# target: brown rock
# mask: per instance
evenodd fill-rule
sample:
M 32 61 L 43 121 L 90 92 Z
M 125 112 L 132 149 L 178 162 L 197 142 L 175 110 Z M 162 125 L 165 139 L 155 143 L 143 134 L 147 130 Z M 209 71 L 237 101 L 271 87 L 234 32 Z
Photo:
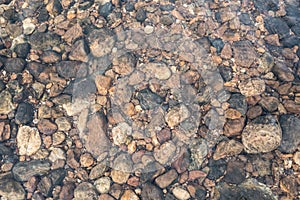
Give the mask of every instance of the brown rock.
M 242 114 L 237 110 L 230 108 L 226 110 L 225 113 L 225 117 L 229 119 L 238 119 L 242 117 Z
M 295 78 L 291 69 L 283 62 L 277 62 L 272 69 L 272 71 L 281 81 L 285 81 L 289 82 L 294 80 L 294 78 Z
M 98 200 L 115 200 L 113 197 L 108 194 L 103 194 L 99 196 Z
M 38 130 L 42 133 L 48 135 L 52 135 L 55 131 L 56 133 L 57 128 L 58 128 L 56 124 L 52 123 L 50 120 L 46 119 L 41 119 L 38 124 Z
M 218 144 L 215 152 L 213 156 L 213 157 L 214 160 L 218 160 L 225 157 L 230 156 L 232 156 L 237 155 L 241 153 L 244 147 L 241 143 L 235 140 L 230 140 L 226 141 L 223 141 Z
M 208 174 L 204 172 L 199 170 L 193 170 L 189 172 L 189 176 L 188 180 L 191 181 L 193 181 L 200 178 L 205 178 L 207 175 Z
M 99 94 L 102 95 L 106 95 L 109 88 L 110 88 L 112 79 L 109 77 L 108 77 L 101 75 L 97 75 L 95 78 L 95 84 L 97 88 Z
M 221 52 L 221 57 L 225 59 L 230 59 L 232 56 L 232 51 L 231 47 L 228 43 L 226 44 L 225 44 Z
M 177 179 L 178 175 L 176 171 L 173 169 L 160 176 L 155 179 L 155 183 L 161 188 L 165 188 L 169 186 L 173 181 Z
M 276 46 L 280 46 L 279 38 L 278 34 L 271 34 L 273 35 L 268 35 L 264 37 L 264 40 L 269 44 Z
M 238 87 L 239 87 L 241 94 L 242 94 L 247 97 L 252 96 L 254 96 L 262 94 L 265 90 L 266 86 L 264 81 L 258 78 L 251 78 L 253 79 L 248 79 L 244 80 L 240 83 Z
M 83 154 L 80 156 L 80 163 L 82 167 L 90 167 L 92 164 L 93 166 L 94 160 L 91 154 L 87 153 Z
M 247 112 L 247 116 L 249 119 L 253 119 L 261 115 L 262 114 L 262 110 L 261 106 L 257 105 L 258 106 L 254 106 L 250 108 Z
M 157 161 L 162 164 L 166 164 L 167 163 L 172 159 L 175 154 L 176 148 L 175 144 L 171 141 L 167 141 L 169 142 L 166 142 L 160 146 L 154 149 L 154 156 Z
M 5 122 L 0 122 L 0 141 L 4 141 L 9 139 L 10 137 L 10 126 L 9 124 L 5 124 Z
M 86 43 L 85 40 L 77 40 L 73 46 L 72 44 L 72 49 L 69 55 L 69 59 L 78 61 L 87 62 L 88 60 L 88 53 L 89 51 Z
M 291 100 L 288 100 L 284 102 L 284 106 L 288 112 L 298 114 L 300 113 L 300 104 L 296 104 L 295 102 Z
M 171 133 L 170 129 L 166 128 L 165 128 L 161 130 L 156 134 L 156 135 L 159 142 L 160 143 L 162 144 L 163 143 L 171 139 Z
M 117 73 L 123 75 L 128 75 L 133 72 L 134 69 L 137 61 L 133 54 L 127 53 L 119 57 L 114 59 L 112 62 L 114 66 L 113 65 L 113 70 Z
M 224 136 L 225 134 L 228 138 L 229 137 L 237 135 L 241 135 L 240 134 L 244 127 L 245 123 L 245 119 L 246 118 L 242 117 L 238 119 L 228 119 L 225 124 L 224 127 Z
M 92 168 L 90 173 L 89 176 L 90 179 L 96 179 L 102 176 L 103 176 L 104 172 L 106 171 L 107 167 L 104 163 L 101 163 Z
M 292 196 L 293 196 L 297 195 L 298 189 L 297 184 L 298 186 L 296 178 L 292 175 L 288 175 L 290 176 L 287 176 L 280 180 L 280 188 L 285 192 Z
M 134 176 L 132 177 L 131 177 L 128 179 L 127 184 L 131 186 L 136 187 L 139 185 L 139 181 L 140 179 L 138 177 Z
M 139 197 L 131 190 L 126 190 L 122 196 L 120 200 L 139 200 Z
M 63 38 L 66 42 L 71 43 L 77 38 L 83 35 L 83 34 L 82 30 L 83 31 L 80 25 L 78 23 L 76 24 L 72 27 L 69 29 L 68 30 L 63 36 Z
M 116 170 L 113 169 L 111 173 L 112 180 L 117 183 L 119 184 L 123 184 L 126 183 L 130 175 L 130 173 L 122 171 Z
M 54 51 L 51 50 L 43 52 L 43 54 L 41 56 L 42 61 L 45 63 L 53 63 L 57 62 L 61 60 L 61 55 L 58 53 Z
M 263 97 L 259 103 L 261 106 L 270 112 L 272 112 L 276 110 L 277 110 L 277 109 L 279 105 L 279 101 L 276 97 L 272 97 L 272 96 L 270 97 Z
M 250 67 L 251 65 L 255 60 L 257 56 L 256 55 L 255 51 L 251 42 L 247 41 L 238 41 L 233 43 L 233 47 L 234 57 L 236 64 L 245 67 Z

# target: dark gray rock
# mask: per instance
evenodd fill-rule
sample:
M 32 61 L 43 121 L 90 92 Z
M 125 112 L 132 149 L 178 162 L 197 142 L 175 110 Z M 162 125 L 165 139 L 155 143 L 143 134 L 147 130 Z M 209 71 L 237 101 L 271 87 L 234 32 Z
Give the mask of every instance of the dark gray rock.
M 226 174 L 224 178 L 224 180 L 228 183 L 235 184 L 239 184 L 244 181 L 246 177 L 245 176 L 244 163 L 240 161 L 229 161 L 227 165 Z
M 163 4 L 165 5 L 160 5 L 160 9 L 163 11 L 170 11 L 174 10 L 175 6 L 171 4 Z
M 78 70 L 81 68 L 81 62 L 77 61 L 62 61 L 56 64 L 56 69 L 59 75 L 64 78 L 75 78 L 77 75 Z
M 53 190 L 55 186 L 61 184 L 66 175 L 66 171 L 64 169 L 60 168 L 50 172 L 51 173 L 42 178 L 37 187 L 43 195 L 47 197 L 51 196 Z
M 29 180 L 30 177 L 35 176 L 41 176 L 47 173 L 50 169 L 50 164 L 48 161 L 44 160 L 34 160 L 30 161 L 20 162 L 13 167 L 12 172 L 16 180 L 21 181 L 25 181 Z
M 241 94 L 237 93 L 233 94 L 232 93 L 231 97 L 228 102 L 230 104 L 230 108 L 233 108 L 239 111 L 240 113 L 241 111 L 241 114 L 245 115 L 247 111 L 247 103 L 245 98 L 246 97 Z
M 148 88 L 143 90 L 142 90 L 138 93 L 137 98 L 139 100 L 141 107 L 145 110 L 153 109 L 160 105 L 163 101 L 162 97 L 154 93 L 149 89 Z
M 126 11 L 130 12 L 134 11 L 134 3 L 132 2 L 128 2 L 125 6 Z
M 3 17 L 12 23 L 16 22 L 19 18 L 18 13 L 14 10 L 16 9 L 8 9 L 3 12 Z
M 50 16 L 48 12 L 45 8 L 41 8 L 39 11 L 39 14 L 37 18 L 39 23 L 44 22 L 48 20 Z
M 0 92 L 4 90 L 5 89 L 5 85 L 3 81 L 1 79 L 0 82 Z
M 24 59 L 20 58 L 8 58 L 6 61 L 4 66 L 5 70 L 11 73 L 21 73 L 25 67 L 26 63 L 26 61 Z
M 14 50 L 19 58 L 23 58 L 25 59 L 30 51 L 30 44 L 28 43 L 20 43 L 22 44 L 17 44 L 14 49 Z
M 108 2 L 106 3 L 100 7 L 99 12 L 99 14 L 105 18 L 107 18 L 110 13 L 112 12 L 113 8 L 113 6 L 111 2 Z
M 269 10 L 275 11 L 279 9 L 279 4 L 278 0 L 253 0 L 255 8 L 261 12 L 267 12 Z
M 271 35 L 272 34 L 278 34 L 280 38 L 282 38 L 288 35 L 289 35 L 290 28 L 289 27 L 285 21 L 281 18 L 277 17 L 275 18 L 271 17 L 267 17 L 264 21 L 265 23 L 265 27 Z
M 61 40 L 59 35 L 52 33 L 47 32 L 45 33 L 40 32 L 36 32 L 32 34 L 29 39 L 29 43 L 31 44 L 32 48 L 46 50 L 61 43 Z
M 212 46 L 216 48 L 218 54 L 219 53 L 220 53 L 224 46 L 224 42 L 220 39 L 215 39 L 211 41 Z
M 284 62 L 278 61 L 279 62 L 275 63 L 274 67 L 272 68 L 272 72 L 277 76 L 279 80 L 284 81 L 285 81 L 289 82 L 294 80 L 294 77 L 293 72 Z
M 16 123 L 19 124 L 27 124 L 31 122 L 32 122 L 34 115 L 34 108 L 31 104 L 27 103 L 22 103 L 18 105 L 17 111 L 15 117 Z
M 168 26 L 172 24 L 173 24 L 174 21 L 173 20 L 171 16 L 169 15 L 163 15 L 162 17 L 161 15 L 160 22 L 164 25 Z
M 253 23 L 253 21 L 248 13 L 241 13 L 239 16 L 239 18 L 240 22 L 246 25 L 252 25 Z
M 141 8 L 137 10 L 136 15 L 136 20 L 139 22 L 144 22 L 147 17 L 147 15 L 146 11 L 142 8 Z
M 232 80 L 233 76 L 233 71 L 231 67 L 227 67 L 223 66 L 225 67 L 221 66 L 223 67 L 218 67 L 220 73 L 222 77 L 225 82 L 230 82 L 228 81 Z
M 223 175 L 224 175 L 226 168 L 226 161 L 223 159 L 215 160 L 211 159 L 209 162 L 209 172 L 207 178 L 208 178 L 212 180 L 216 180 L 222 176 Z
M 281 126 L 282 132 L 282 141 L 280 147 L 279 146 L 280 151 L 284 152 L 285 153 L 293 153 L 297 148 L 300 143 L 300 118 L 294 115 L 282 115 L 279 120 Z

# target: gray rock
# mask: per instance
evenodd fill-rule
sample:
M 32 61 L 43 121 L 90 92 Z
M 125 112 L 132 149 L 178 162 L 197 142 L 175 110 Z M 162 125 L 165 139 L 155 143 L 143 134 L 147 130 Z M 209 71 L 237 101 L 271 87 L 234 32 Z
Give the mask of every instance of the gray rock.
M 142 191 L 141 195 L 142 199 L 149 200 L 162 200 L 164 199 L 162 190 L 161 190 L 157 187 L 150 183 L 146 183 L 142 189 Z
M 83 182 L 78 185 L 74 192 L 74 196 L 76 200 L 83 200 L 81 199 L 90 200 L 95 200 L 97 199 L 97 195 L 96 191 L 94 187 L 91 183 L 85 182 Z
M 41 176 L 47 173 L 50 169 L 50 164 L 48 161 L 44 160 L 34 160 L 30 161 L 20 162 L 13 167 L 12 172 L 16 180 L 21 181 L 25 181 L 29 180 L 30 177 L 35 176 Z
M 16 53 L 18 57 L 23 58 L 25 59 L 30 51 L 30 44 L 28 43 L 19 43 L 21 44 L 17 44 L 14 49 L 14 50 Z
M 14 108 L 13 104 L 12 103 L 12 95 L 7 91 L 5 90 L 0 93 L 0 114 L 7 114 L 11 112 Z
M 237 110 L 242 114 L 245 115 L 247 111 L 247 103 L 244 95 L 237 93 L 236 94 L 232 94 L 229 100 L 228 101 L 229 105 L 230 103 L 230 108 L 233 108 Z
M 4 66 L 5 70 L 11 73 L 21 73 L 25 67 L 26 61 L 24 59 L 20 58 L 8 58 L 6 61 Z
M 141 106 L 144 110 L 153 109 L 159 106 L 163 101 L 162 97 L 154 93 L 150 90 L 148 88 L 143 90 L 142 90 L 138 93 L 137 98 L 138 99 Z
M 113 7 L 112 3 L 108 2 L 106 3 L 100 7 L 99 11 L 99 15 L 105 17 L 105 18 L 109 16 L 108 15 L 112 12 L 113 8 Z
M 66 171 L 64 169 L 60 168 L 50 172 L 51 173 L 43 177 L 37 186 L 41 193 L 46 196 L 51 196 L 51 194 L 55 186 L 61 184 L 66 175 Z
M 27 124 L 31 122 L 32 122 L 34 115 L 34 108 L 31 104 L 27 103 L 22 103 L 18 105 L 17 111 L 15 117 L 17 125 L 18 124 Z
M 81 68 L 81 62 L 77 61 L 61 61 L 55 65 L 56 67 L 56 69 L 59 75 L 65 78 L 76 78 L 78 70 Z
M 47 33 L 49 32 L 44 33 L 40 32 L 36 32 L 32 34 L 29 39 L 29 42 L 33 48 L 37 49 L 41 49 L 44 50 L 49 49 L 49 48 L 57 45 L 60 44 L 60 36 L 53 33 Z
M 205 140 L 201 139 L 200 140 L 196 140 L 192 141 L 190 145 L 191 159 L 192 163 L 191 161 L 189 168 L 191 170 L 201 169 L 201 166 L 208 152 L 208 146 Z
M 142 8 L 141 8 L 137 10 L 136 15 L 136 20 L 139 22 L 144 22 L 147 17 L 147 15 L 146 11 Z
M 279 120 L 281 126 L 282 132 L 282 139 L 281 144 L 279 148 L 282 152 L 287 153 L 293 153 L 297 148 L 300 143 L 300 118 L 294 115 L 282 115 Z
M 8 178 L 9 179 L 0 179 L 0 195 L 3 199 L 16 200 L 24 200 L 25 198 L 25 191 L 21 184 L 18 182 L 12 179 Z

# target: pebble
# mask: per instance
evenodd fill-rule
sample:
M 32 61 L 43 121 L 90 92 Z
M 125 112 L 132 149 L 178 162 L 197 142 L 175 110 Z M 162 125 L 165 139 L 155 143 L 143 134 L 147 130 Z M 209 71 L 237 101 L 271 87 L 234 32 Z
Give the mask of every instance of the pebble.
M 241 143 L 235 140 L 229 140 L 227 141 L 223 141 L 218 144 L 214 153 L 213 158 L 214 160 L 218 160 L 222 158 L 224 158 L 228 156 L 232 156 L 239 155 L 242 151 L 244 147 Z
M 281 144 L 279 148 L 282 152 L 287 153 L 293 153 L 297 148 L 300 143 L 300 139 L 299 135 L 300 131 L 300 118 L 294 115 L 282 115 L 279 120 L 281 126 L 282 132 L 282 140 Z
M 32 128 L 28 126 L 21 126 L 23 127 L 19 128 L 17 135 L 17 143 L 19 155 L 25 155 L 30 156 L 37 152 L 39 149 L 41 145 L 41 139 L 38 131 L 36 128 Z
M 70 78 L 76 78 L 78 74 L 77 75 L 78 70 L 82 67 L 81 62 L 77 61 L 62 61 L 56 64 L 55 64 L 57 72 L 61 77 L 69 79 Z
M 260 95 L 261 94 L 265 91 L 266 86 L 264 81 L 258 78 L 254 78 L 250 79 L 247 79 L 241 82 L 238 87 L 239 87 L 241 94 L 242 94 L 247 97 Z
M 167 114 L 165 116 L 165 120 L 169 127 L 172 128 L 176 127 L 177 126 L 185 120 L 190 116 L 190 113 L 188 109 L 185 105 L 181 104 L 180 106 L 177 106 L 169 110 Z
M 97 199 L 97 195 L 96 191 L 94 187 L 91 183 L 85 182 L 83 182 L 79 184 L 74 191 L 74 196 L 76 200 L 84 199 L 87 200 L 93 200 Z
M 151 89 L 146 88 L 138 92 L 137 97 L 138 101 L 139 99 L 140 107 L 141 105 L 142 109 L 147 110 L 154 109 L 161 105 L 163 101 L 162 97 L 155 93 L 150 90 Z
M 100 57 L 104 56 L 108 54 L 112 51 L 113 48 L 115 43 L 115 39 L 113 36 L 112 32 L 107 29 L 102 28 L 102 29 L 97 30 L 97 29 L 92 31 L 88 36 L 89 45 L 91 53 L 96 57 Z
M 69 118 L 63 117 L 59 117 L 61 118 L 57 118 L 55 121 L 56 126 L 57 124 L 58 130 L 58 131 L 62 131 L 66 132 L 70 130 L 71 128 L 71 124 L 69 120 L 67 119 Z
M 165 188 L 169 186 L 172 182 L 178 178 L 178 174 L 177 174 L 176 170 L 173 169 L 160 176 L 155 179 L 155 183 L 161 188 Z
M 101 75 L 97 75 L 95 78 L 95 84 L 97 88 L 99 94 L 102 95 L 107 95 L 109 89 L 111 85 L 112 79 L 109 77 Z
M 41 60 L 45 63 L 55 63 L 61 61 L 61 56 L 58 52 L 50 50 L 46 50 L 48 51 L 44 51 L 42 55 L 40 56 Z
M 130 53 L 127 53 L 123 55 L 114 59 L 113 60 L 112 62 L 114 66 L 113 65 L 113 70 L 117 73 L 121 75 L 127 75 L 131 74 L 134 70 L 135 69 L 137 60 L 136 59 L 134 55 Z
M 163 165 L 164 165 L 171 161 L 171 159 L 175 156 L 176 148 L 175 144 L 171 141 L 167 141 L 160 146 L 155 148 L 154 151 L 154 157 L 157 161 Z
M 55 132 L 52 136 L 52 143 L 54 146 L 59 145 L 63 143 L 65 141 L 66 137 L 65 133 L 61 132 Z
M 12 97 L 10 93 L 7 91 L 5 90 L 0 93 L 0 114 L 7 114 L 11 112 L 14 108 L 14 106 L 12 102 Z
M 132 133 L 132 129 L 127 123 L 123 122 L 121 123 L 120 123 L 112 129 L 112 136 L 114 144 L 119 145 L 126 143 L 128 136 L 130 136 Z
M 89 167 L 93 165 L 94 161 L 94 160 L 91 154 L 87 153 L 85 153 L 81 155 L 80 158 L 80 163 L 82 167 Z
M 26 63 L 26 62 L 24 59 L 20 58 L 8 58 L 5 63 L 4 66 L 4 67 L 7 72 L 14 73 L 20 73 L 24 70 Z
M 142 199 L 164 200 L 163 192 L 157 187 L 154 185 L 150 183 L 145 183 L 145 184 L 142 189 L 141 195 Z
M 282 137 L 282 133 L 281 129 L 277 120 L 274 116 L 268 115 L 264 116 L 261 116 L 248 123 L 244 129 L 242 133 L 242 142 L 244 146 L 244 150 L 248 153 L 254 153 L 252 154 L 260 153 L 264 153 L 272 151 L 278 147 L 280 145 Z
M 99 164 L 98 164 L 94 167 L 92 168 L 90 173 L 89 176 L 90 179 L 96 179 L 102 176 L 106 170 L 107 168 L 107 166 L 105 164 L 101 163 Z
M 49 160 L 53 163 L 60 159 L 62 160 L 66 160 L 66 156 L 64 150 L 63 150 L 60 148 L 53 148 L 50 153 L 49 158 Z
M 30 52 L 30 48 L 31 48 L 29 43 L 19 43 L 21 44 L 16 44 L 15 49 L 14 47 L 14 52 L 16 53 L 19 58 L 21 58 L 25 59 L 29 53 Z
M 27 124 L 32 122 L 34 115 L 34 108 L 31 104 L 27 103 L 22 103 L 18 105 L 17 111 L 15 117 L 16 123 L 19 124 Z
M 175 187 L 172 191 L 172 192 L 177 199 L 182 200 L 187 200 L 191 197 L 189 193 L 187 192 L 189 191 L 187 191 L 181 187 Z
M 87 44 L 85 40 L 82 39 L 75 42 L 73 46 L 72 44 L 72 49 L 69 55 L 69 59 L 72 60 L 86 62 L 88 61 L 88 57 L 89 49 Z
M 293 160 L 299 167 L 300 165 L 300 151 L 298 151 L 294 154 L 293 159 Z
M 139 22 L 144 22 L 145 21 L 147 17 L 147 13 L 146 12 L 143 8 L 139 8 L 136 13 L 136 20 Z
M 146 25 L 144 29 L 144 31 L 146 34 L 150 34 L 153 33 L 154 29 L 154 27 L 149 25 Z
M 164 15 L 160 18 L 160 22 L 164 25 L 169 26 L 172 24 L 173 24 L 174 21 L 173 20 L 171 16 L 169 15 Z
M 40 32 L 34 32 L 34 33 L 30 35 L 29 40 L 30 45 L 35 49 L 47 49 L 57 45 L 60 44 L 60 36 L 59 36 L 56 34 L 48 32 L 44 33 Z
M 245 177 L 244 163 L 240 161 L 229 161 L 227 165 L 226 176 L 225 174 L 224 181 L 226 181 L 228 183 L 235 184 L 239 184 L 243 182 L 245 180 L 246 176 Z
M 225 159 L 221 159 L 215 160 L 211 159 L 209 162 L 208 167 L 209 165 L 209 170 L 207 178 L 211 180 L 216 180 L 220 178 L 222 176 L 223 176 L 226 170 L 226 168 L 227 168 Z
M 14 176 L 15 179 L 19 181 L 27 181 L 33 176 L 42 176 L 48 173 L 50 169 L 50 164 L 48 161 L 44 160 L 32 160 L 30 161 L 20 162 L 16 164 L 15 165 L 12 170 L 12 172 Z
M 105 17 L 103 18 L 107 18 L 109 14 L 113 11 L 113 7 L 112 3 L 108 2 L 104 4 L 99 8 L 99 15 Z
M 272 72 L 280 79 L 278 80 L 285 81 L 289 82 L 294 80 L 294 78 L 295 78 L 291 69 L 287 67 L 285 63 L 283 62 L 276 62 L 273 68 L 272 67 Z
M 59 195 L 59 199 L 71 199 L 75 196 L 73 196 L 75 188 L 75 184 L 71 182 L 67 182 L 65 183 L 64 183 L 62 187 Z
M 35 27 L 36 27 L 34 23 L 32 23 L 30 18 L 25 18 L 27 19 L 23 20 L 23 26 L 24 34 L 28 35 L 32 34 L 35 29 Z
M 139 200 L 139 197 L 131 190 L 125 190 L 125 191 L 120 200 Z
M 47 135 L 51 135 L 57 131 L 57 126 L 56 124 L 51 122 L 50 120 L 46 119 L 42 119 L 38 122 L 38 126 L 37 127 L 40 132 Z
M 97 179 L 94 183 L 94 184 L 98 192 L 102 194 L 107 193 L 109 192 L 111 184 L 111 179 L 108 177 L 104 177 Z

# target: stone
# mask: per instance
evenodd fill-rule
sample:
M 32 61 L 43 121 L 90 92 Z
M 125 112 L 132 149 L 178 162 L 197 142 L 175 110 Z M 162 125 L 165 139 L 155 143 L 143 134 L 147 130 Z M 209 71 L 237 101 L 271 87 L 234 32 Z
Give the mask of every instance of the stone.
M 164 25 L 169 26 L 172 24 L 173 24 L 173 20 L 171 16 L 169 15 L 164 15 L 160 17 L 160 23 Z
M 19 155 L 25 155 L 30 156 L 37 152 L 39 149 L 41 145 L 41 139 L 38 131 L 36 128 L 32 128 L 28 126 L 23 126 L 19 128 L 17 135 L 17 143 Z
M 279 123 L 275 117 L 271 115 L 264 115 L 266 116 L 261 116 L 248 123 L 244 129 L 242 133 L 242 142 L 244 146 L 244 150 L 248 153 L 254 153 L 252 154 L 260 153 L 264 153 L 272 151 L 278 147 L 280 145 L 282 137 L 282 132 Z
M 94 184 L 98 192 L 102 194 L 104 193 L 108 193 L 110 189 L 111 183 L 111 179 L 108 177 L 104 177 L 97 179 L 94 183 Z
M 260 95 L 261 94 L 265 91 L 266 85 L 265 87 L 265 82 L 261 79 L 257 78 L 253 78 L 251 79 L 247 79 L 241 82 L 238 87 L 239 87 L 241 94 L 242 94 L 247 97 Z
M 190 145 L 191 159 L 192 163 L 191 161 L 189 168 L 190 170 L 194 170 L 201 169 L 201 166 L 204 160 L 207 155 L 208 151 L 208 146 L 206 141 L 202 139 L 196 139 L 198 140 L 191 141 Z
M 50 0 L 46 6 L 46 10 L 52 15 L 55 16 L 59 15 L 62 11 L 63 9 L 61 4 L 59 0 Z
M 112 180 L 117 183 L 119 184 L 123 184 L 126 183 L 130 175 L 129 173 L 122 171 L 113 169 L 111 173 Z
M 120 200 L 139 200 L 139 197 L 131 190 L 125 190 L 125 191 Z
M 49 156 L 49 160 L 53 163 L 60 159 L 61 160 L 66 160 L 66 156 L 64 150 L 63 150 L 60 148 L 53 148 L 51 151 L 50 155 Z
M 238 184 L 242 183 L 245 179 L 246 178 L 245 176 L 244 163 L 240 161 L 229 161 L 227 165 L 226 174 L 224 178 L 224 182 L 225 181 L 228 183 L 234 184 Z
M 112 61 L 113 65 L 113 70 L 117 73 L 121 75 L 127 75 L 131 74 L 134 70 L 136 66 L 137 61 L 135 57 L 132 53 L 125 53 L 125 54 L 113 59 Z
M 261 106 L 257 105 L 258 106 L 254 106 L 250 108 L 249 109 L 247 113 L 247 117 L 250 119 L 253 119 L 261 115 L 263 111 Z
M 75 184 L 71 182 L 66 182 L 68 183 L 64 183 L 64 185 L 63 185 L 59 195 L 59 199 L 71 199 L 75 196 L 73 196 L 75 188 Z
M 79 134 L 82 141 L 84 145 L 88 152 L 89 152 L 95 157 L 97 157 L 101 155 L 108 150 L 111 146 L 110 142 L 106 134 L 107 130 L 107 122 L 105 117 L 103 113 L 97 113 L 91 115 L 86 124 L 87 132 L 85 133 L 80 132 Z
M 170 69 L 168 68 L 166 64 L 162 63 L 156 63 L 152 62 L 154 63 L 150 63 L 145 67 L 146 71 L 156 78 L 160 80 L 166 80 L 170 78 L 172 74 Z
M 12 170 L 14 177 L 17 181 L 27 181 L 33 176 L 42 176 L 48 173 L 50 169 L 50 164 L 48 161 L 44 160 L 32 160 L 30 161 L 20 162 L 16 164 L 15 165 Z
M 34 115 L 34 108 L 31 104 L 27 103 L 22 103 L 18 105 L 17 111 L 15 117 L 16 123 L 19 124 L 27 124 L 32 122 Z
M 160 176 L 155 179 L 155 183 L 161 188 L 162 188 L 162 189 L 167 187 L 174 181 L 178 178 L 178 174 L 177 174 L 176 170 L 173 169 Z
M 208 179 L 212 180 L 216 180 L 220 178 L 222 176 L 223 176 L 226 170 L 226 163 L 225 159 L 213 160 L 212 158 L 209 162 L 208 167 L 209 165 L 209 171 L 207 177 Z
M 300 166 L 300 151 L 298 151 L 294 154 L 293 159 L 293 161 L 298 165 Z
M 62 131 L 66 132 L 70 130 L 71 128 L 71 124 L 68 118 L 64 117 L 59 117 L 61 118 L 57 118 L 55 121 L 56 126 L 57 124 L 58 131 Z
M 69 59 L 72 60 L 84 62 L 87 62 L 88 60 L 89 49 L 87 45 L 85 40 L 82 39 L 75 42 L 73 46 L 72 44 L 72 49 L 69 55 Z
M 50 120 L 46 119 L 42 119 L 38 122 L 38 126 L 37 127 L 40 132 L 47 135 L 51 135 L 56 132 L 58 127 L 57 126 L 56 124 L 51 122 Z
M 88 36 L 89 45 L 91 53 L 96 57 L 101 57 L 106 55 L 110 53 L 114 46 L 115 42 L 115 37 L 111 31 L 107 29 L 103 28 L 98 30 L 93 30 Z
M 112 129 L 112 138 L 115 145 L 120 145 L 126 143 L 127 139 L 132 133 L 132 129 L 127 123 L 123 122 L 120 123 Z
M 226 141 L 223 141 L 218 144 L 214 153 L 213 158 L 215 160 L 219 160 L 219 159 L 231 156 L 239 155 L 242 151 L 244 147 L 241 143 L 235 140 L 230 140 Z
M 273 96 L 269 97 L 264 97 L 260 100 L 259 104 L 265 109 L 270 112 L 273 112 L 277 110 L 280 102 L 279 101 L 276 97 L 272 97 Z
M 113 7 L 112 3 L 108 2 L 106 3 L 101 6 L 100 5 L 99 11 L 99 15 L 105 18 L 107 18 L 110 13 L 112 12 L 113 8 Z
M 45 50 L 41 56 L 40 55 L 41 60 L 45 63 L 55 63 L 61 61 L 61 55 L 57 52 L 50 50 L 46 51 Z
M 230 59 L 232 56 L 232 50 L 230 45 L 229 44 L 225 44 L 221 51 L 221 57 L 225 59 Z
M 181 104 L 181 105 L 171 108 L 165 116 L 165 120 L 166 122 L 170 128 L 173 128 L 179 125 L 190 116 L 190 113 L 188 109 L 185 105 Z
M 240 135 L 244 127 L 245 123 L 245 117 L 242 117 L 238 119 L 227 119 L 226 123 L 224 125 L 224 135 L 226 135 L 228 137 L 234 136 L 236 135 Z
M 63 38 L 66 42 L 71 43 L 73 42 L 78 38 L 82 36 L 83 36 L 83 30 L 79 23 L 76 23 L 76 24 L 72 26 L 72 27 L 67 30 L 63 36 Z
M 264 24 L 266 29 L 267 29 L 270 34 L 278 34 L 280 38 L 282 38 L 288 35 L 289 35 L 290 28 L 289 27 L 285 21 L 280 17 L 266 17 L 264 20 Z M 277 5 L 279 5 L 278 3 Z
M 96 191 L 94 187 L 91 183 L 85 182 L 83 182 L 79 184 L 74 191 L 74 196 L 76 200 L 78 199 L 93 200 L 97 199 L 97 195 Z
M 32 48 L 36 49 L 40 49 L 45 50 L 43 49 L 48 49 L 57 45 L 60 44 L 60 36 L 56 34 L 48 32 L 42 33 L 44 32 L 34 32 L 29 38 L 29 42 Z
M 94 160 L 91 154 L 87 153 L 85 153 L 81 155 L 80 158 L 80 163 L 82 167 L 89 167 L 93 165 L 94 161 Z
M 143 186 L 141 195 L 142 199 L 155 200 L 164 200 L 163 192 L 157 187 L 154 185 L 150 183 L 147 183 Z
M 94 167 L 92 168 L 90 173 L 89 176 L 90 179 L 96 179 L 102 176 L 106 170 L 107 168 L 107 166 L 105 164 L 101 163 L 99 164 L 98 164 Z
M 279 8 L 279 1 L 277 0 L 266 1 L 262 0 L 254 0 L 253 2 L 255 7 L 258 11 L 263 12 L 267 10 L 277 11 Z
M 162 97 L 161 97 L 155 93 L 153 93 L 150 89 L 146 88 L 138 92 L 137 97 L 142 108 L 142 109 L 147 110 L 151 110 L 156 108 L 160 105 L 161 105 L 163 101 Z
M 184 189 L 181 187 L 175 187 L 172 191 L 172 192 L 177 199 L 182 200 L 187 200 L 191 197 L 188 191 Z
M 284 102 L 284 108 L 289 112 L 295 114 L 299 114 L 300 112 L 300 104 L 299 104 L 292 100 L 288 100 Z
M 62 61 L 56 64 L 55 64 L 57 72 L 61 77 L 69 79 L 72 78 L 76 78 L 78 74 L 76 73 L 84 66 L 78 61 Z
M 0 141 L 4 141 L 10 139 L 11 131 L 10 126 L 9 124 L 5 124 L 5 122 L 0 122 Z
M 12 95 L 7 91 L 5 90 L 0 93 L 0 114 L 9 114 L 14 108 L 14 106 L 12 102 Z
M 1 178 L 0 181 L 0 196 L 4 199 L 17 200 L 21 200 L 26 199 L 25 194 L 26 194 L 24 189 L 21 184 L 13 179 L 9 178 Z
M 238 93 L 234 93 L 234 95 L 233 93 L 228 101 L 229 105 L 230 103 L 229 107 L 234 109 L 238 111 L 243 115 L 245 115 L 247 111 L 247 104 L 246 99 L 244 95 Z
M 264 53 L 260 59 L 259 65 L 257 69 L 258 69 L 259 72 L 267 73 L 271 71 L 273 67 L 275 62 L 274 63 L 274 58 L 268 53 Z
M 289 194 L 290 195 L 295 197 L 297 195 L 298 191 L 298 185 L 297 180 L 293 175 L 289 175 L 281 179 L 279 184 L 281 189 L 285 192 Z
M 145 21 L 147 17 L 147 13 L 146 12 L 143 8 L 139 8 L 136 13 L 136 20 L 139 22 L 144 22 Z
M 7 72 L 14 73 L 20 73 L 24 70 L 26 63 L 26 61 L 24 59 L 20 58 L 9 58 L 7 59 L 6 60 L 6 61 L 4 65 L 4 67 Z
M 20 59 L 21 58 L 25 59 L 29 53 L 30 52 L 30 48 L 31 48 L 29 43 L 19 43 L 21 44 L 17 44 L 14 48 L 14 51 L 17 55 Z
M 175 144 L 171 141 L 167 141 L 160 146 L 155 148 L 154 151 L 154 158 L 160 163 L 164 165 L 171 161 L 171 159 L 175 156 L 176 148 Z
M 226 183 L 221 183 L 217 185 L 216 189 L 215 198 L 218 199 L 243 199 L 241 198 L 252 200 L 258 199 L 263 200 L 276 200 L 277 198 L 272 192 L 270 188 L 254 179 L 251 178 L 246 180 L 242 183 L 237 186 L 233 185 L 229 185 Z
M 279 120 L 282 131 L 282 139 L 281 144 L 279 148 L 279 150 L 285 153 L 293 153 L 297 148 L 300 143 L 300 139 L 299 135 L 300 131 L 300 118 L 294 115 L 293 115 L 287 114 L 289 115 L 282 115 Z
M 99 196 L 98 200 L 114 200 L 116 199 L 111 196 L 107 194 L 103 194 Z
M 248 41 L 238 41 L 233 43 L 233 47 L 234 57 L 236 64 L 241 66 L 243 67 L 247 67 L 249 68 L 255 60 L 257 56 L 252 44 Z
M 285 81 L 289 82 L 294 80 L 294 78 L 295 78 L 291 69 L 287 67 L 285 63 L 283 62 L 276 62 L 273 68 L 272 67 L 272 72 L 277 76 L 279 80 L 284 81 Z
M 97 88 L 98 93 L 101 95 L 107 95 L 109 89 L 111 85 L 112 79 L 109 77 L 101 75 L 96 75 L 95 80 L 95 84 Z

